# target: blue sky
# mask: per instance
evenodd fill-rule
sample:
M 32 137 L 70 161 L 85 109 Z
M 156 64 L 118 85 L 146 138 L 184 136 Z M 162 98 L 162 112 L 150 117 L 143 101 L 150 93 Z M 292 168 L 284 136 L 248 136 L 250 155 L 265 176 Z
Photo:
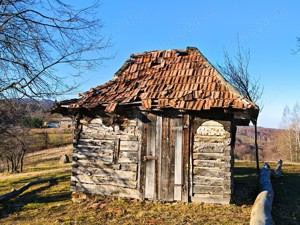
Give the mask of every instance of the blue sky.
M 292 49 L 296 49 L 296 37 L 300 35 L 300 1 L 293 0 L 287 1 L 239 1 L 235 0 L 221 1 L 199 1 L 194 0 L 178 1 L 130 1 L 102 0 L 102 4 L 99 10 L 99 16 L 104 24 L 104 28 L 98 32 L 111 38 L 112 47 L 103 52 L 104 56 L 115 55 L 112 59 L 105 61 L 101 69 L 89 73 L 84 77 L 85 81 L 78 92 L 87 90 L 92 87 L 99 85 L 111 79 L 113 75 L 133 53 L 162 49 L 183 49 L 189 46 L 197 47 L 209 60 L 214 65 L 223 63 L 223 52 L 225 48 L 229 53 L 234 54 L 237 46 L 237 38 L 239 35 L 241 45 L 250 51 L 251 56 L 249 70 L 253 78 L 259 78 L 264 88 L 263 102 L 264 106 L 259 119 L 259 126 L 278 128 L 281 121 L 283 109 L 286 105 L 292 107 L 299 100 L 300 92 L 299 84 L 300 80 L 300 54 L 292 54 Z

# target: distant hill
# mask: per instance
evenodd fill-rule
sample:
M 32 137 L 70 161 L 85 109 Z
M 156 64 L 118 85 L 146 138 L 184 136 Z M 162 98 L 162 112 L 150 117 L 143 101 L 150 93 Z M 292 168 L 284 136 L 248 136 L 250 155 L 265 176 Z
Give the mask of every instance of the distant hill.
M 235 159 L 251 160 L 255 160 L 255 150 L 254 135 L 255 131 L 253 126 L 240 126 L 237 130 L 236 140 L 235 147 Z M 258 139 L 259 153 L 259 157 L 260 161 L 275 160 L 279 160 L 280 156 L 276 151 L 275 147 L 276 148 L 274 144 L 276 136 L 281 130 L 277 129 L 258 127 Z
M 49 99 L 43 99 L 39 100 L 27 98 L 24 98 L 20 99 L 16 99 L 12 100 L 20 104 L 31 105 L 33 105 L 37 107 L 45 110 L 49 110 L 53 105 L 54 101 Z

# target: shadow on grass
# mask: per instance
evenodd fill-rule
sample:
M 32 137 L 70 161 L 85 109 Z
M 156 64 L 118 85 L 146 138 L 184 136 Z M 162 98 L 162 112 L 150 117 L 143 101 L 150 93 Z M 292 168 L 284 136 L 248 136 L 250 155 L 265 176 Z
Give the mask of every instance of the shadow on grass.
M 50 182 L 49 182 L 40 186 L 37 188 L 32 187 L 30 192 L 26 192 L 25 194 L 21 195 L 10 201 L 4 204 L 0 205 L 0 209 L 1 211 L 0 215 L 0 219 L 8 216 L 14 213 L 22 211 L 22 210 L 26 205 L 34 203 L 37 204 L 45 204 L 53 202 L 59 202 L 69 200 L 71 197 L 71 193 L 66 191 L 64 192 L 57 192 L 45 195 L 44 197 L 41 193 L 48 190 L 59 183 L 55 180 Z
M 257 177 L 256 170 L 255 168 L 247 167 L 235 167 L 234 170 L 234 187 L 233 202 L 231 203 L 238 205 L 238 206 L 247 205 L 252 205 L 256 197 L 258 189 L 257 188 L 257 181 L 258 183 Z
M 282 177 L 272 179 L 272 184 L 274 192 L 274 199 L 273 203 L 272 216 L 274 221 L 276 225 L 281 225 L 286 224 L 293 225 L 300 224 L 300 173 L 283 173 Z
M 300 181 L 299 164 L 283 164 L 283 173 L 281 177 L 275 178 L 271 180 L 274 193 L 274 198 L 272 212 L 272 217 L 276 225 L 296 225 L 300 224 Z M 252 165 L 252 168 L 250 164 L 245 166 L 241 163 L 240 163 L 234 168 L 235 182 L 233 199 L 233 203 L 237 205 L 252 205 L 258 193 L 258 178 L 256 174 L 256 170 Z M 276 164 L 272 164 L 270 168 L 275 168 Z

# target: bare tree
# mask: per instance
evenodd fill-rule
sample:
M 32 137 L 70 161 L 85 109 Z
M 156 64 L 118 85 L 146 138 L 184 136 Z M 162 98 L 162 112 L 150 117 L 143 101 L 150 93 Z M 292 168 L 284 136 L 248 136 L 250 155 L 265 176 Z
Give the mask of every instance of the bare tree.
M 290 156 L 289 159 L 292 163 L 294 161 L 293 154 L 292 139 L 292 135 L 290 127 L 291 127 L 291 114 L 290 109 L 287 105 L 284 109 L 282 119 L 281 125 L 280 125 L 283 130 L 281 133 L 281 136 L 283 136 L 283 140 L 280 141 L 283 143 L 281 143 L 284 149 L 282 149 L 283 152 L 286 148 L 289 156 Z
M 23 163 L 24 157 L 26 153 L 29 148 L 30 134 L 30 129 L 26 127 L 22 126 L 22 121 L 30 114 L 26 109 L 26 103 L 19 102 L 19 99 L 11 99 L 9 100 L 1 100 L 0 103 L 0 140 L 0 157 L 2 164 L 6 164 L 8 171 L 14 172 L 23 170 Z
M 281 151 L 286 153 L 289 157 L 290 162 L 299 162 L 300 160 L 300 107 L 298 103 L 296 103 L 293 108 L 293 110 L 291 110 L 287 105 L 285 108 L 283 112 L 282 120 L 281 125 L 282 130 L 281 135 L 280 143 L 277 144 L 277 148 L 280 148 Z
M 30 131 L 28 128 L 20 127 L 16 128 L 12 128 L 8 129 L 5 133 L 0 135 L 0 157 L 3 163 L 5 163 L 7 167 L 7 170 L 11 172 L 18 172 L 16 171 L 22 172 L 23 170 L 23 165 L 24 157 L 28 149 L 29 144 L 28 142 L 28 138 Z
M 21 138 L 27 133 L 20 125 L 19 118 L 22 118 L 22 109 L 15 103 L 20 98 L 50 98 L 57 95 L 66 93 L 77 86 L 76 82 L 70 83 L 70 77 L 82 74 L 82 72 L 94 69 L 102 63 L 105 58 L 102 55 L 103 50 L 109 46 L 109 40 L 104 37 L 101 33 L 102 23 L 97 17 L 97 12 L 99 5 L 99 0 L 89 0 L 80 4 L 86 7 L 78 7 L 68 4 L 66 0 L 0 0 L 0 136 L 0 145 L 2 155 L 11 163 L 10 169 L 14 170 L 19 166 L 21 166 L 26 149 L 26 139 Z
M 108 47 L 109 43 L 101 33 L 102 24 L 100 20 L 96 18 L 97 9 L 99 5 L 99 1 L 93 1 L 90 6 L 79 9 L 66 3 L 62 0 L 2 0 L 0 3 L 0 69 L 1 73 L 0 80 L 0 98 L 7 97 L 20 97 L 24 96 L 31 97 L 49 97 L 64 93 L 71 90 L 76 84 L 66 84 L 67 73 L 71 73 L 71 75 L 77 75 L 86 70 L 94 68 L 102 63 L 104 57 L 100 54 L 104 48 Z M 63 68 L 63 72 L 58 71 Z
M 224 52 L 224 65 L 218 64 L 218 68 L 225 78 L 227 80 L 242 94 L 251 101 L 255 103 L 259 106 L 260 104 L 260 110 L 262 107 L 262 103 L 258 104 L 261 100 L 263 92 L 263 87 L 258 80 L 252 77 L 249 72 L 250 52 L 249 50 L 245 50 L 240 46 L 240 42 L 238 40 L 238 48 L 236 53 L 234 56 L 230 56 L 226 49 Z M 255 130 L 255 136 L 256 156 L 257 170 L 259 173 L 259 158 L 258 154 L 257 131 L 257 118 L 252 118 L 252 122 L 254 126 Z

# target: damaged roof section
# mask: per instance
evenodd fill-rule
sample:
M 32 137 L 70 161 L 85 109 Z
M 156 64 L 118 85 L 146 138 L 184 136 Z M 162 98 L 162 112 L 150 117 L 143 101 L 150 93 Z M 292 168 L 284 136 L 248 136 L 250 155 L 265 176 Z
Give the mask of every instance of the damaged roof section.
M 107 112 L 112 112 L 120 105 L 135 104 L 139 104 L 146 110 L 150 110 L 154 108 L 164 109 L 165 108 L 171 108 L 185 110 L 209 110 L 212 108 L 218 108 L 244 110 L 251 109 L 258 110 L 257 106 L 241 94 L 230 84 L 221 75 L 208 61 L 197 48 L 188 47 L 186 50 L 170 50 L 146 52 L 139 54 L 132 54 L 122 67 L 115 74 L 113 80 L 89 90 L 75 103 L 70 105 L 71 108 L 93 108 L 99 106 L 104 106 Z

